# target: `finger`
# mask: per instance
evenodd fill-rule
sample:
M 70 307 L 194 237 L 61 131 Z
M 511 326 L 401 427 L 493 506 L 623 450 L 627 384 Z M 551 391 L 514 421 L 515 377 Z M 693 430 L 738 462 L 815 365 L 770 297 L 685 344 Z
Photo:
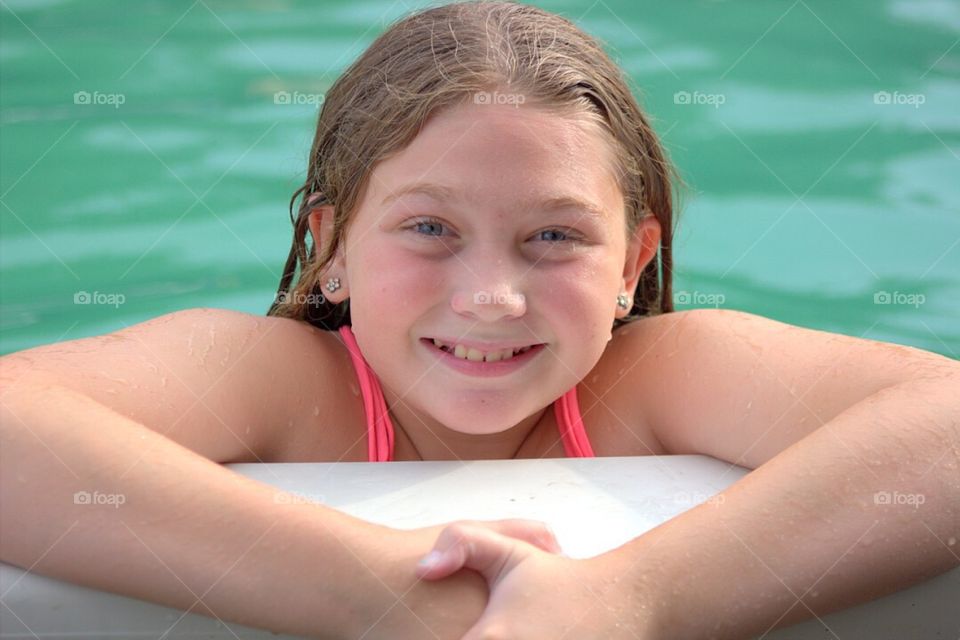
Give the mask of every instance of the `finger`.
M 416 574 L 425 579 L 441 579 L 453 574 L 463 568 L 473 547 L 477 528 L 461 523 L 455 523 L 444 528 L 430 553 L 421 559 L 416 568 Z
M 472 569 L 482 574 L 491 586 L 495 584 L 500 576 L 507 573 L 530 553 L 530 547 L 524 548 L 524 542 L 505 537 L 489 529 L 467 525 L 457 524 L 446 527 L 439 537 L 434 549 L 441 554 L 432 565 L 426 564 L 418 565 L 418 573 L 423 577 L 435 577 L 439 574 L 447 575 L 462 568 Z
M 454 554 L 434 549 L 426 556 L 422 558 L 416 567 L 416 575 L 421 578 L 428 580 L 437 580 L 445 578 L 459 571 L 462 567 L 462 561 Z
M 525 541 L 545 551 L 552 553 L 562 553 L 562 549 L 552 529 L 544 522 L 526 519 L 506 519 L 488 523 L 500 534 Z

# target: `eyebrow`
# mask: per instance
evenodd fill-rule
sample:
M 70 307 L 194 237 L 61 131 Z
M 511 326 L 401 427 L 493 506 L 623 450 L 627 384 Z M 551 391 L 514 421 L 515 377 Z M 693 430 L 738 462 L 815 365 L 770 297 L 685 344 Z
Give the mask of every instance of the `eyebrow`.
M 604 220 L 606 216 L 604 209 L 590 202 L 568 195 L 558 195 L 539 200 L 524 200 L 519 205 L 522 210 L 553 211 L 564 209 L 576 209 L 588 216 Z M 406 195 L 423 195 L 438 201 L 448 201 L 457 199 L 459 194 L 452 188 L 441 185 L 429 183 L 414 183 L 404 186 L 386 196 L 381 203 L 381 207 Z

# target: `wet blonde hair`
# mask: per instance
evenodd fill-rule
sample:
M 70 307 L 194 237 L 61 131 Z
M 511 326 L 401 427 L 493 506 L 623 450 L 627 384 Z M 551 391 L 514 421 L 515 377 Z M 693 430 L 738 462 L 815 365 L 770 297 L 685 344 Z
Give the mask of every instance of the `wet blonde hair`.
M 402 150 L 413 140 L 429 116 L 505 86 L 525 103 L 598 125 L 614 151 L 616 177 L 624 198 L 628 240 L 645 214 L 655 216 L 662 227 L 659 253 L 646 265 L 635 291 L 630 315 L 614 321 L 614 328 L 642 317 L 672 311 L 673 169 L 647 119 L 628 88 L 622 70 L 610 60 L 597 41 L 563 17 L 529 5 L 500 1 L 473 1 L 444 5 L 413 13 L 390 26 L 331 86 L 320 110 L 305 183 L 291 196 L 290 213 L 294 228 L 293 242 L 279 285 L 277 296 L 266 315 L 299 319 L 329 331 L 350 323 L 349 299 L 335 305 L 324 298 L 320 277 L 337 252 L 376 163 Z M 315 243 L 307 247 L 310 210 L 322 204 L 334 205 L 333 235 L 318 258 Z M 298 197 L 300 201 L 296 218 L 292 215 Z

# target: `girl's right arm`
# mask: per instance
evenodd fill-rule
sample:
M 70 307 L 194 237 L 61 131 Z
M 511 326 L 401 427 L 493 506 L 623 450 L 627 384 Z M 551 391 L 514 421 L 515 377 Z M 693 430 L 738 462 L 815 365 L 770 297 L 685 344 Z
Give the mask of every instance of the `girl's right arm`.
M 297 403 L 274 391 L 306 392 L 303 367 L 325 375 L 322 349 L 309 345 L 298 322 L 211 310 L 195 310 L 167 316 L 114 334 L 12 354 L 0 360 L 4 380 L 0 448 L 0 559 L 37 573 L 242 624 L 313 637 L 371 637 L 432 634 L 457 638 L 478 618 L 486 602 L 486 586 L 478 575 L 465 572 L 441 584 L 417 583 L 412 570 L 414 561 L 429 550 L 440 528 L 403 532 L 370 523 L 318 504 L 279 499 L 281 491 L 232 472 L 218 464 L 244 452 L 263 452 L 273 447 L 269 427 L 297 421 Z M 309 350 L 311 362 L 253 357 L 259 349 Z

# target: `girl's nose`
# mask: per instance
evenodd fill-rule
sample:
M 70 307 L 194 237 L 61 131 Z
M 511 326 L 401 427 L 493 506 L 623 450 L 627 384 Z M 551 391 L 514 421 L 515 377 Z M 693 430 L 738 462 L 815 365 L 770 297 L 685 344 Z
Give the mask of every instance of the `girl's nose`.
M 520 317 L 525 314 L 525 296 L 508 287 L 501 287 L 491 290 L 482 290 L 478 289 L 457 291 L 451 302 L 453 309 L 456 313 L 471 317 L 487 322 L 493 322 L 506 318 Z

